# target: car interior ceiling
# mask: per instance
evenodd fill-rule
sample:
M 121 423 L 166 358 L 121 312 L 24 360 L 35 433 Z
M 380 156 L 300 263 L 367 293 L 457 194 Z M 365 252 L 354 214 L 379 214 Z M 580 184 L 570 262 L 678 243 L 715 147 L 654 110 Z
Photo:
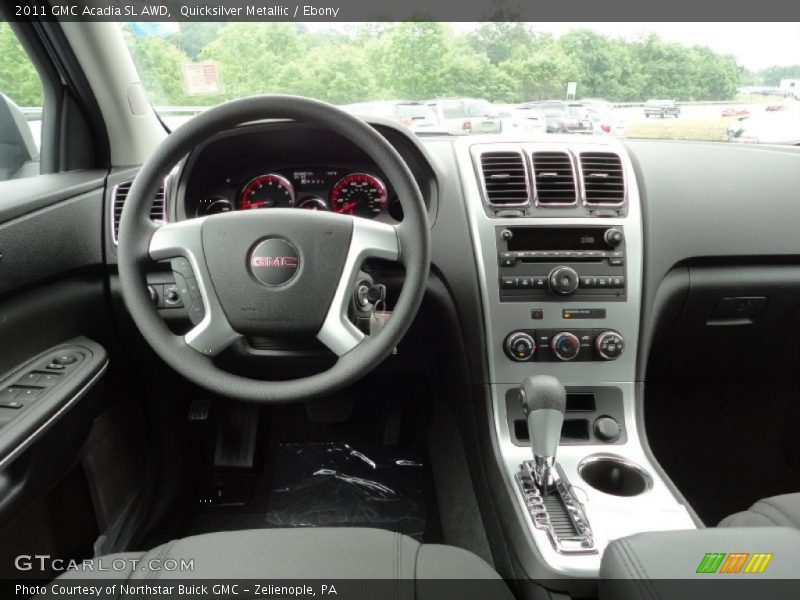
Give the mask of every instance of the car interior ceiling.
M 15 556 L 41 554 L 77 561 L 124 552 L 144 552 L 179 539 L 216 532 L 339 527 L 383 529 L 405 535 L 424 545 L 447 545 L 473 553 L 505 579 L 516 598 L 597 598 L 603 551 L 617 538 L 651 531 L 726 534 L 719 522 L 763 499 L 800 491 L 800 411 L 795 342 L 800 334 L 800 254 L 795 230 L 800 184 L 800 150 L 667 141 L 619 140 L 592 142 L 571 136 L 510 142 L 498 136 L 417 136 L 381 118 L 367 119 L 378 140 L 322 126 L 310 107 L 308 122 L 270 117 L 216 130 L 212 110 L 167 135 L 153 111 L 110 126 L 105 119 L 116 99 L 85 71 L 86 54 L 69 28 L 46 22 L 14 28 L 40 69 L 46 100 L 40 176 L 0 182 L 0 392 L 16 390 L 23 409 L 0 406 L 0 577 L 49 580 L 61 574 L 53 567 L 25 573 L 14 568 Z M 367 344 L 397 336 L 338 386 L 317 384 L 348 357 L 318 331 L 329 314 L 323 311 L 310 337 L 287 329 L 321 303 L 334 303 L 339 278 L 328 289 L 316 284 L 280 318 L 281 334 L 270 337 L 240 290 L 269 289 L 277 257 L 289 280 L 333 262 L 332 251 L 295 240 L 295 219 L 304 218 L 333 247 L 338 215 L 284 208 L 290 249 L 258 255 L 246 229 L 218 231 L 219 260 L 212 263 L 208 232 L 209 267 L 142 260 L 124 232 L 159 219 L 166 229 L 199 220 L 233 227 L 268 211 L 227 211 L 241 202 L 262 203 L 262 171 L 275 186 L 294 186 L 310 201 L 336 189 L 323 203 L 349 210 L 347 245 L 364 220 L 378 231 L 409 235 L 418 221 L 430 250 L 419 293 L 409 301 L 406 287 L 426 257 L 400 244 L 399 259 L 380 249 L 354 270 L 346 294 L 345 319 Z M 494 195 L 494 174 L 516 166 L 536 177 L 537 160 L 562 160 L 575 182 L 575 203 L 547 203 L 544 182 L 535 201 L 505 202 Z M 214 315 L 208 300 L 213 289 L 229 320 L 244 326 L 212 360 L 184 341 Z M 592 202 L 576 192 L 593 184 L 584 166 L 626 179 L 617 202 Z M 266 383 L 287 387 L 300 379 L 310 392 L 304 401 L 252 402 L 247 390 Z M 154 341 L 154 331 L 202 358 L 209 371 L 188 377 Z M 200 140 L 159 178 L 157 146 L 177 135 Z M 401 331 L 376 321 L 375 311 L 397 311 L 418 302 Z M 217 369 L 241 382 L 243 392 L 233 399 L 212 389 Z M 554 427 L 544 410 L 559 413 L 552 456 L 533 445 Z M 354 209 L 350 185 L 372 185 L 378 195 Z M 139 172 L 152 180 L 162 204 L 145 203 Z M 240 282 L 228 267 L 240 245 L 246 249 Z M 193 315 L 195 278 L 207 312 Z M 138 297 L 131 293 L 133 267 L 143 269 Z M 140 122 L 145 133 L 125 144 L 125 131 Z M 148 299 L 148 317 L 131 312 L 139 297 Z M 755 194 L 771 199 L 767 207 L 754 207 Z M 146 323 L 154 316 L 167 326 L 157 330 Z M 733 552 L 738 537 L 720 542 Z M 380 294 L 359 307 L 359 296 Z

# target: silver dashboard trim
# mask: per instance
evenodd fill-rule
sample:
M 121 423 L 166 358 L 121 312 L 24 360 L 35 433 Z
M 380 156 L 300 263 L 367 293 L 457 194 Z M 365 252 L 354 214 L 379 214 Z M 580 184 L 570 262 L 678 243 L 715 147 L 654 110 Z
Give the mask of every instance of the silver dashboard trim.
M 494 453 L 504 477 L 506 492 L 511 496 L 526 545 L 515 547 L 518 558 L 531 578 L 597 578 L 603 550 L 610 540 L 634 533 L 659 529 L 695 529 L 696 525 L 686 508 L 675 497 L 649 460 L 638 434 L 635 391 L 642 290 L 643 253 L 643 226 L 637 186 L 632 164 L 619 140 L 589 137 L 566 141 L 559 137 L 552 141 L 510 142 L 498 136 L 486 136 L 480 141 L 470 138 L 453 140 L 475 255 L 484 321 L 493 432 L 492 440 Z M 614 445 L 614 451 L 644 468 L 653 478 L 653 488 L 638 496 L 623 498 L 608 495 L 581 484 L 576 465 L 587 456 L 608 450 L 607 445 L 559 446 L 558 462 L 580 497 L 591 523 L 598 554 L 565 556 L 555 551 L 545 532 L 535 527 L 517 489 L 515 477 L 521 463 L 531 459 L 530 449 L 513 444 L 507 424 L 505 393 L 511 386 L 518 386 L 524 377 L 538 373 L 555 375 L 567 386 L 614 386 L 622 391 L 626 444 Z M 627 181 L 628 211 L 626 216 L 603 217 L 578 215 L 561 217 L 539 216 L 511 218 L 495 218 L 487 215 L 474 169 L 474 157 L 479 148 L 536 150 L 565 147 L 619 153 Z M 501 302 L 495 228 L 514 225 L 578 226 L 597 225 L 622 227 L 626 237 L 626 279 L 627 295 L 624 301 L 579 303 L 568 297 L 545 302 Z M 616 361 L 517 363 L 508 359 L 503 350 L 503 341 L 510 332 L 524 328 L 567 329 L 560 310 L 588 306 L 606 307 L 607 319 L 581 320 L 580 328 L 617 330 L 627 341 L 626 352 Z M 533 307 L 545 309 L 543 320 L 531 321 L 530 311 Z

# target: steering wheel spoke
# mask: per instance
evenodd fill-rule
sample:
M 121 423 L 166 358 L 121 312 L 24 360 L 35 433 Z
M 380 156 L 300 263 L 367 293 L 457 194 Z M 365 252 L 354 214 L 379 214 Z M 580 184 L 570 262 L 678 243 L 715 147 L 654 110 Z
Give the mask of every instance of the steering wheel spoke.
M 400 260 L 401 252 L 398 234 L 396 227 L 382 223 L 354 217 L 351 242 L 340 281 L 323 324 L 316 338 L 338 356 L 346 354 L 355 348 L 366 336 L 348 319 L 348 311 L 353 288 L 364 260 L 368 258 L 377 258 L 396 261 Z
M 185 343 L 202 354 L 212 356 L 222 351 L 241 336 L 231 326 L 224 312 L 211 280 L 204 254 L 202 240 L 202 229 L 205 217 L 161 226 L 154 231 L 149 244 L 149 253 L 152 260 L 161 261 L 171 259 L 177 287 L 191 320 L 195 325 L 184 337 Z

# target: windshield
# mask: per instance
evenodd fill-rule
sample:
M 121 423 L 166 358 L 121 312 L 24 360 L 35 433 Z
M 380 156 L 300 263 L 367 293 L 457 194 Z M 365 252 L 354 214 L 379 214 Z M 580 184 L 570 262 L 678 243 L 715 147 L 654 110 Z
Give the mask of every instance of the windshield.
M 123 33 L 150 99 L 167 126 L 173 129 L 206 108 L 231 99 L 262 93 L 291 93 L 327 101 L 365 117 L 378 116 L 391 119 L 421 135 L 451 135 L 514 134 L 514 128 L 472 126 L 490 120 L 502 121 L 527 106 L 535 106 L 548 123 L 537 135 L 565 134 L 761 143 L 791 143 L 800 136 L 800 24 L 748 23 L 747 36 L 742 36 L 742 24 L 628 23 L 565 24 L 404 22 L 400 23 L 207 23 L 121 24 Z

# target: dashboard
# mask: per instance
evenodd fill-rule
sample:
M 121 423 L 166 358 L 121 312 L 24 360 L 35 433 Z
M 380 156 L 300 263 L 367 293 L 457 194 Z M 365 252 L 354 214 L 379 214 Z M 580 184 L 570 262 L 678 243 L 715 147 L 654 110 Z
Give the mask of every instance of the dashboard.
M 336 212 L 356 217 L 391 223 L 402 221 L 403 212 L 396 193 L 391 184 L 372 159 L 351 142 L 331 132 L 298 123 L 284 122 L 265 122 L 239 127 L 214 137 L 198 147 L 182 165 L 172 204 L 175 208 L 169 217 L 173 220 L 190 219 L 218 213 L 243 210 L 267 210 L 271 208 L 289 208 Z M 435 177 L 420 145 L 392 129 L 379 129 L 403 157 L 419 185 L 429 210 L 435 205 L 437 193 Z
M 205 188 L 197 195 L 187 199 L 187 215 L 198 217 L 236 210 L 248 210 L 278 208 L 292 208 L 328 211 L 371 219 L 388 216 L 397 221 L 402 220 L 402 211 L 396 195 L 383 177 L 372 172 L 368 166 L 348 164 L 330 166 L 301 165 L 275 168 L 270 165 L 233 174 Z

